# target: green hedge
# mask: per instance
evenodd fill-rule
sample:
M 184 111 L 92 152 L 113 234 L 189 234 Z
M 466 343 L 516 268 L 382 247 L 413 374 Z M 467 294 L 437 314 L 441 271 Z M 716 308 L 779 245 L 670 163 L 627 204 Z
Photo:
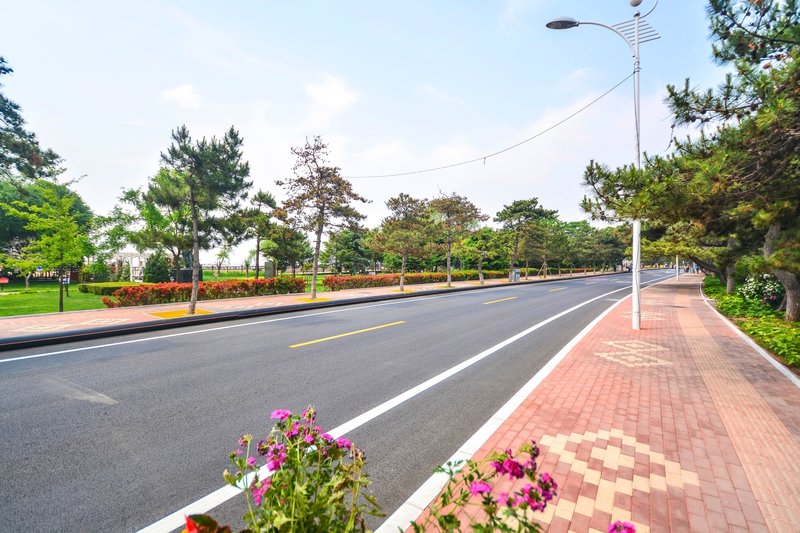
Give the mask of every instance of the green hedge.
M 130 286 L 135 286 L 142 285 L 142 283 L 136 282 L 100 282 L 98 283 L 82 283 L 78 285 L 78 290 L 83 293 L 89 293 L 107 296 L 112 294 L 117 290 L 123 287 Z

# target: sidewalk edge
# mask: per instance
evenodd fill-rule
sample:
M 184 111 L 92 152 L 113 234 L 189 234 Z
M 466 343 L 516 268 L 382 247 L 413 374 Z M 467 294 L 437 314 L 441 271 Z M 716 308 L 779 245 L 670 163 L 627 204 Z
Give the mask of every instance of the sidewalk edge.
M 800 379 L 772 356 L 745 333 L 738 328 L 735 324 L 716 309 L 702 291 L 702 284 L 699 291 L 706 305 L 730 328 L 747 344 L 763 358 L 768 362 L 797 387 L 800 388 Z
M 622 303 L 632 296 L 628 295 L 616 302 L 600 314 L 563 347 L 480 428 L 468 439 L 447 462 L 464 461 L 471 458 L 481 447 L 538 386 L 542 383 L 566 356 L 597 324 Z M 404 531 L 420 516 L 444 487 L 448 478 L 444 473 L 434 473 L 374 532 L 383 533 L 396 532 L 398 528 Z

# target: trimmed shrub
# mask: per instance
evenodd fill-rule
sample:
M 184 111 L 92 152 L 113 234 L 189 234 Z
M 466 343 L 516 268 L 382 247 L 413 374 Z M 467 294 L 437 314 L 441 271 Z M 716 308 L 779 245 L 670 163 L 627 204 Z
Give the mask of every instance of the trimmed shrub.
M 322 284 L 331 291 L 336 291 L 348 289 L 376 287 L 399 285 L 400 279 L 400 273 L 390 274 L 342 276 L 329 276 L 323 279 Z M 446 282 L 447 278 L 447 272 L 425 272 L 421 273 L 406 273 L 405 278 L 405 284 L 418 284 Z M 477 269 L 466 271 L 452 271 L 452 281 L 479 280 L 479 275 Z M 483 271 L 484 278 L 489 279 L 504 278 L 508 276 L 508 271 Z
M 171 271 L 168 259 L 162 250 L 158 250 L 148 258 L 143 271 L 143 282 L 153 283 L 170 282 Z
M 275 278 L 257 279 L 242 279 L 217 282 L 199 282 L 198 300 L 206 300 L 305 292 L 305 283 L 303 279 L 289 276 L 280 276 Z M 112 293 L 114 299 L 104 297 L 102 302 L 109 307 L 119 307 L 184 302 L 189 302 L 191 295 L 191 283 L 171 283 L 144 284 L 122 287 Z
M 78 285 L 79 292 L 96 294 L 101 295 L 112 295 L 117 290 L 123 287 L 132 286 L 138 286 L 142 283 L 128 281 L 122 282 L 117 281 L 118 282 L 89 283 L 82 283 Z

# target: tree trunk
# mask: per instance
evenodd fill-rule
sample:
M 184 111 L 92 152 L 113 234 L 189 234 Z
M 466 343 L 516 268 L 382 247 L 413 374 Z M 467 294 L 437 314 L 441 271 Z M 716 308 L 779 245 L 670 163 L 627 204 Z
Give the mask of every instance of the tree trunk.
M 406 267 L 407 254 L 403 254 L 402 257 L 401 267 L 400 280 L 400 287 L 399 285 L 400 292 L 404 292 L 404 279 Z
M 64 309 L 64 296 L 63 271 L 59 268 L 59 306 L 58 311 L 63 313 Z
M 452 244 L 448 239 L 447 246 L 448 246 L 447 253 L 447 287 L 450 288 L 451 286 L 451 252 Z
M 800 283 L 796 274 L 792 272 L 784 270 L 775 269 L 770 272 L 778 279 L 785 289 L 785 320 L 788 322 L 795 322 L 800 320 Z M 771 224 L 765 236 L 764 253 L 764 258 L 768 258 L 775 252 L 775 242 L 780 234 L 781 228 L 780 223 L 776 222 Z
M 192 254 L 192 286 L 189 307 L 187 311 L 187 315 L 194 315 L 195 313 L 199 290 L 199 269 L 201 268 L 199 254 L 199 233 L 197 207 L 195 199 L 195 192 L 193 187 L 190 187 L 190 205 L 192 221 L 192 235 L 193 239 Z
M 260 237 L 258 234 L 256 237 L 255 263 L 255 279 L 259 279 L 260 265 Z
M 481 256 L 478 261 L 478 265 L 479 281 L 481 285 L 484 285 L 484 277 L 482 269 L 483 257 Z
M 316 299 L 317 281 L 318 270 L 318 266 L 321 244 L 321 239 L 323 231 L 323 226 L 319 224 L 316 231 L 316 238 L 312 269 L 312 280 L 311 299 Z
M 25 289 L 28 290 L 30 289 L 30 280 L 32 276 L 33 272 L 33 271 L 29 272 L 28 272 L 25 277 Z
M 525 279 L 528 280 L 529 278 L 529 270 L 530 260 L 528 259 L 526 259 L 525 274 Z
M 735 271 L 735 264 L 731 263 L 725 267 L 726 281 L 726 294 L 732 294 L 734 290 L 735 286 L 735 279 L 734 275 Z

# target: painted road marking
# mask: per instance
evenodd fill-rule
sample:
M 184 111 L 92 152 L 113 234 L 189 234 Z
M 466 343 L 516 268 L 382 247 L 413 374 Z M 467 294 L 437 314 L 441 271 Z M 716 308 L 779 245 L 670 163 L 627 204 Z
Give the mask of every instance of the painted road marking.
M 551 289 L 547 292 L 553 292 L 557 291 L 564 290 L 567 288 L 565 287 L 561 287 L 557 288 Z
M 105 349 L 112 347 L 149 342 L 178 337 L 210 333 L 226 330 L 257 326 L 270 323 L 294 320 L 331 314 L 343 313 L 371 308 L 405 304 L 423 301 L 465 296 L 471 294 L 468 292 L 457 292 L 431 296 L 422 296 L 418 298 L 412 298 L 345 308 L 314 312 L 286 317 L 273 318 L 229 325 L 212 327 L 205 329 L 199 329 L 135 339 L 82 347 L 66 349 L 29 355 L 0 359 L 0 364 L 87 351 Z M 507 290 L 509 288 L 501 286 L 482 289 L 488 292 Z M 659 281 L 667 278 L 658 278 L 650 281 L 642 281 L 642 285 Z M 569 283 L 575 280 L 566 279 L 552 283 Z M 14 331 L 25 331 L 26 329 Z
M 514 297 L 510 297 L 496 300 L 487 302 L 484 302 L 483 305 L 487 305 L 502 302 L 517 299 L 517 298 L 515 295 Z
M 443 381 L 493 354 L 501 349 L 552 322 L 586 305 L 628 288 L 623 287 L 587 300 L 549 318 L 448 369 L 420 384 L 394 397 L 329 431 L 330 436 L 337 438 L 355 430 L 365 424 L 422 393 Z M 185 524 L 185 516 L 205 513 L 240 494 L 243 490 L 229 485 L 225 485 L 202 498 L 193 502 L 139 531 L 141 533 L 169 532 Z M 571 343 L 564 347 L 529 383 L 538 385 L 542 378 L 540 374 L 546 375 L 577 342 L 575 338 Z M 265 465 L 257 473 L 262 480 L 271 474 Z M 584 330 L 586 332 L 611 310 L 609 308 Z M 655 283 L 673 275 L 669 276 L 642 283 Z M 443 480 L 434 495 L 438 493 L 444 485 Z M 518 398 L 519 404 L 525 398 Z
M 289 348 L 296 348 L 310 345 L 358 334 L 376 330 L 398 325 L 403 324 L 407 321 L 398 321 L 396 322 L 390 323 L 378 326 L 372 327 L 350 332 L 314 340 L 290 345 Z

